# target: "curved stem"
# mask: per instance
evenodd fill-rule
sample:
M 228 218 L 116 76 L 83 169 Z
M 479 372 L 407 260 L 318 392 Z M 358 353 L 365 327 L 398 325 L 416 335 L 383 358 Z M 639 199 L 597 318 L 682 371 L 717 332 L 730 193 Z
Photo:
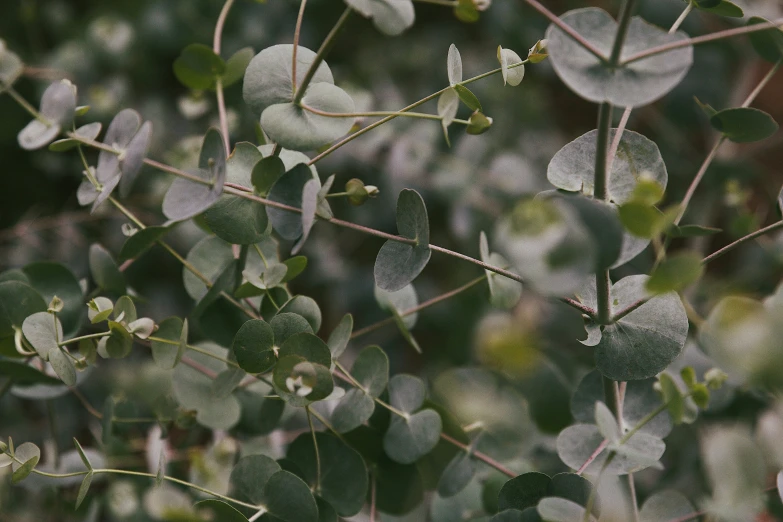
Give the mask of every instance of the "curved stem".
M 569 37 L 602 62 L 607 63 L 607 57 L 596 47 L 570 26 L 565 23 L 553 13 L 536 0 L 522 0 L 546 17 L 552 23 L 562 30 Z
M 669 35 L 675 33 L 684 22 L 687 18 L 687 16 L 691 13 L 694 8 L 694 0 L 689 0 L 689 3 L 671 27 L 669 31 Z
M 441 116 L 432 114 L 396 111 L 375 111 L 365 112 L 343 113 L 338 113 L 323 111 L 304 104 L 300 104 L 301 108 L 311 113 L 326 117 L 337 118 L 381 117 L 393 116 L 398 117 L 408 117 L 433 120 L 443 120 Z
M 318 68 L 333 45 L 337 35 L 343 27 L 348 19 L 352 11 L 352 7 L 347 7 L 325 39 L 317 52 L 302 82 L 296 90 L 292 101 L 294 105 L 298 105 L 301 101 Z
M 714 160 L 721 146 L 725 140 L 725 136 L 721 135 L 716 141 L 712 148 L 703 162 L 694 178 L 688 188 L 682 202 L 680 204 L 680 211 L 674 222 L 674 225 L 678 225 L 683 217 L 692 198 L 696 190 L 706 173 L 713 160 Z
M 301 31 L 305 9 L 306 8 L 307 0 L 301 0 L 295 28 L 293 41 L 292 60 L 291 68 L 292 72 L 292 91 L 295 96 L 297 89 L 297 57 Z M 303 85 L 303 89 L 305 89 L 307 85 Z
M 724 255 L 735 248 L 749 241 L 766 234 L 783 228 L 783 221 L 779 221 L 766 227 L 749 234 L 737 240 L 709 255 L 702 260 L 702 264 L 706 264 Z
M 215 85 L 220 126 L 223 137 L 226 154 L 230 155 L 230 145 L 227 115 L 222 79 L 218 78 Z M 213 40 L 213 52 L 219 57 L 221 53 L 221 45 L 223 28 L 229 12 L 235 0 L 226 0 L 216 23 Z

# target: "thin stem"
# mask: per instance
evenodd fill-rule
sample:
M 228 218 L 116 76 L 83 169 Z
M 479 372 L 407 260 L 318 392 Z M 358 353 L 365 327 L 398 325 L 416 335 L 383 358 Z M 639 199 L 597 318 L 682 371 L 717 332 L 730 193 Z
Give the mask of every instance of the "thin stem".
M 748 108 L 755 99 L 762 91 L 778 71 L 783 63 L 783 58 L 780 58 L 774 65 L 771 69 L 760 82 L 755 89 L 751 92 L 741 106 L 744 108 Z
M 693 0 L 690 0 L 686 7 L 671 27 L 669 31 L 669 35 L 675 33 L 684 22 L 689 14 L 691 13 L 694 8 Z
M 218 78 L 216 82 L 216 94 L 219 118 L 220 126 L 223 138 L 226 154 L 230 154 L 230 148 L 229 133 L 223 84 L 222 79 Z M 213 45 L 213 52 L 220 57 L 221 51 L 223 29 L 229 12 L 235 0 L 226 0 L 226 1 L 219 15 L 214 32 Z
M 301 0 L 295 28 L 293 41 L 292 62 L 291 68 L 292 72 L 292 92 L 295 94 L 297 90 L 297 57 L 301 31 L 305 9 L 306 8 L 307 0 Z M 307 85 L 303 85 L 303 89 L 305 89 Z
M 616 35 L 614 41 L 611 54 L 609 60 L 610 67 L 614 67 L 618 65 L 623 46 L 626 39 L 632 14 L 635 6 L 636 0 L 625 0 L 622 7 Z
M 376 479 L 375 474 L 371 474 L 371 489 L 370 512 L 370 518 L 369 522 L 376 522 L 376 510 L 377 512 L 376 503 L 377 505 L 376 496 Z
M 89 334 L 82 336 L 73 338 L 59 342 L 57 346 L 66 346 L 66 345 L 79 342 L 83 340 L 100 338 L 106 336 L 111 335 L 111 331 L 107 331 L 109 332 L 104 332 Z
M 601 454 L 608 445 L 609 441 L 608 440 L 604 440 L 580 467 L 577 471 L 576 475 L 582 475 L 589 465 Z
M 771 29 L 777 28 L 783 24 L 783 19 L 779 19 L 772 22 L 768 22 L 721 31 L 698 37 L 680 40 L 651 48 L 632 55 L 624 60 L 621 65 L 626 65 L 653 56 L 671 51 L 677 49 L 741 35 Z
M 576 309 L 582 313 L 586 315 L 592 319 L 595 319 L 597 311 L 571 298 L 559 298 L 560 301 Z
M 605 376 L 602 376 L 603 389 L 604 395 L 604 400 L 609 409 L 616 418 L 620 421 L 621 413 L 621 409 L 618 384 L 617 382 Z
M 209 351 L 196 346 L 186 345 L 186 348 L 193 351 L 222 362 L 228 365 L 237 368 L 241 367 L 235 362 L 214 354 Z M 149 336 L 147 340 L 161 343 L 164 344 L 179 346 L 180 342 L 153 336 Z
M 594 178 L 594 198 L 605 202 L 607 198 L 607 177 L 608 143 L 611 130 L 612 114 L 612 105 L 608 103 L 602 103 L 599 108 L 598 121 L 598 130 Z M 597 319 L 600 324 L 608 324 L 611 315 L 610 292 L 610 278 L 608 270 L 601 270 L 596 273 Z M 621 32 L 618 28 L 618 40 Z
M 334 43 L 336 37 L 347 21 L 352 11 L 352 7 L 347 7 L 326 37 L 317 52 L 306 74 L 298 88 L 296 90 L 292 101 L 294 105 L 298 105 L 301 101 L 305 93 L 317 70 Z
M 399 317 L 405 317 L 411 315 L 429 307 L 449 299 L 475 286 L 485 280 L 488 276 L 484 275 L 469 282 L 459 287 L 422 303 L 416 306 L 399 313 Z M 390 317 L 376 323 L 356 331 L 351 335 L 351 339 L 354 339 L 395 322 L 395 317 Z
M 409 105 L 396 113 L 371 124 L 346 137 L 309 161 L 307 165 L 311 166 L 324 158 L 336 150 L 357 138 L 382 125 L 396 118 L 401 114 L 414 109 L 436 98 L 452 87 L 448 86 Z M 500 73 L 503 69 L 497 68 L 463 81 L 458 85 L 466 85 L 493 75 Z M 523 65 L 527 60 L 523 62 L 509 67 L 510 68 Z
M 311 411 L 309 405 L 304 409 L 306 410 L 309 427 L 312 436 L 314 448 L 316 463 L 316 475 L 315 492 L 320 494 L 321 474 L 321 462 L 318 444 L 315 430 L 312 419 Z
M 485 463 L 509 477 L 513 478 L 517 476 L 517 473 L 516 473 L 490 457 L 480 452 L 472 451 L 472 455 L 477 459 Z M 442 432 L 440 438 L 465 451 L 471 451 L 471 448 L 448 435 Z
M 568 36 L 597 58 L 606 64 L 607 59 L 602 52 L 571 27 L 562 21 L 562 20 L 536 0 L 524 0 L 525 2 L 547 18 L 552 23 L 562 30 Z
M 725 140 L 725 136 L 721 135 L 716 141 L 687 190 L 685 195 L 680 205 L 680 212 L 674 222 L 674 225 L 678 225 L 683 217 L 692 198 L 696 190 L 703 178 L 712 162 L 715 158 L 721 146 Z
M 611 320 L 612 324 L 617 322 L 649 301 L 650 297 L 646 297 L 637 301 L 626 308 L 622 310 L 613 316 L 612 316 Z
M 323 111 L 304 104 L 299 105 L 306 111 L 322 116 L 333 118 L 348 118 L 371 117 L 385 117 L 389 116 L 402 117 L 407 117 L 434 120 L 442 120 L 444 117 L 433 114 L 398 111 L 375 111 L 365 112 L 343 113 L 338 113 Z
M 766 227 L 749 234 L 737 240 L 709 255 L 702 260 L 702 264 L 706 264 L 724 255 L 735 248 L 749 241 L 779 229 L 783 229 L 783 221 L 779 221 Z

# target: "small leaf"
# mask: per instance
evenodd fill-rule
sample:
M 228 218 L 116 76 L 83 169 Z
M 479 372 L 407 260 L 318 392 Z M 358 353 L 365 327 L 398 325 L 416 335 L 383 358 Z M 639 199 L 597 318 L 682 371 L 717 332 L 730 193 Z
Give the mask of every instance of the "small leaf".
M 155 480 L 156 486 L 160 486 L 163 482 L 165 476 L 167 464 L 166 460 L 165 445 L 161 449 L 158 461 L 157 470 Z
M 723 133 L 729 140 L 739 143 L 746 143 L 758 141 L 768 138 L 777 132 L 779 126 L 770 115 L 758 109 L 747 107 L 720 110 L 710 118 L 710 122 L 715 129 Z
M 735 18 L 741 18 L 745 16 L 742 8 L 728 0 L 721 0 L 718 4 L 712 7 L 700 7 L 705 2 L 696 2 L 697 7 L 706 12 L 719 16 Z
M 474 476 L 476 471 L 476 463 L 468 453 L 460 451 L 449 463 L 444 470 L 439 480 L 437 489 L 438 495 L 444 498 L 452 497 L 465 489 Z
M 448 89 L 443 92 L 438 99 L 438 114 L 442 119 L 442 125 L 446 127 L 450 126 L 453 122 L 456 116 L 459 106 L 459 97 L 454 89 Z
M 602 402 L 596 402 L 595 407 L 595 420 L 599 430 L 604 437 L 611 443 L 617 442 L 621 437 L 620 427 L 617 420 L 607 406 Z
M 174 181 L 166 193 L 163 202 L 163 213 L 172 221 L 182 221 L 196 216 L 212 206 L 220 197 L 226 177 L 226 160 L 223 140 L 218 130 L 211 128 L 206 134 L 203 144 L 198 168 L 188 172 L 193 176 L 202 179 L 204 183 L 195 182 L 185 178 L 179 177 Z
M 379 346 L 369 346 L 360 352 L 352 368 L 352 372 L 353 376 L 363 388 L 371 397 L 375 398 L 379 397 L 386 388 L 389 378 L 389 361 L 385 352 Z
M 777 63 L 783 56 L 783 29 L 772 27 L 766 30 L 753 32 L 748 35 L 755 50 L 764 60 L 773 63 Z M 754 16 L 749 19 L 747 23 L 748 26 L 758 24 L 769 23 L 769 20 L 759 17 Z
M 225 63 L 225 70 L 221 78 L 223 87 L 229 87 L 241 79 L 242 79 L 249 64 L 254 56 L 254 50 L 250 47 L 246 47 L 233 54 Z
M 92 470 L 93 468 L 89 460 L 85 454 L 83 449 L 81 445 L 76 438 L 73 438 L 74 444 L 81 459 L 85 466 L 88 470 Z
M 91 471 L 85 475 L 83 480 L 79 488 L 75 505 L 75 508 L 78 509 L 86 496 L 88 492 L 91 485 L 94 473 Z
M 73 132 L 80 137 L 90 140 L 95 140 L 100 133 L 102 128 L 102 124 L 98 122 L 93 122 L 80 127 Z M 49 145 L 49 150 L 55 152 L 62 152 L 70 150 L 80 144 L 80 141 L 72 138 L 68 138 L 64 139 L 58 140 Z
M 459 83 L 461 83 L 463 79 L 463 68 L 461 56 L 459 51 L 455 45 L 451 44 L 448 53 L 447 66 L 448 78 L 449 82 L 452 87 Z
M 154 340 L 151 341 L 151 348 L 154 361 L 162 368 L 166 370 L 172 369 L 178 364 L 185 352 L 187 340 L 187 320 L 184 321 L 177 317 L 170 317 L 161 322 L 155 336 L 157 338 L 168 340 L 168 343 Z
M 50 84 L 44 92 L 41 100 L 40 111 L 43 121 L 36 119 L 30 122 L 18 135 L 19 145 L 26 150 L 35 150 L 46 146 L 60 133 L 61 129 L 68 127 L 73 119 L 76 105 L 76 87 L 66 79 Z
M 301 217 L 302 223 L 302 235 L 292 250 L 291 254 L 296 254 L 300 252 L 310 233 L 315 223 L 316 215 L 318 209 L 320 186 L 320 182 L 315 179 L 310 179 L 305 184 L 303 188 L 302 201 L 302 213 Z
M 397 224 L 399 233 L 404 237 L 415 241 L 415 245 L 389 240 L 382 247 L 376 259 L 374 273 L 376 284 L 382 289 L 393 292 L 403 288 L 419 275 L 429 261 L 431 254 L 429 247 L 429 225 L 426 208 L 423 199 L 415 190 L 405 189 L 400 194 L 397 204 Z
M 276 359 L 273 348 L 275 343 L 272 327 L 263 320 L 252 320 L 243 324 L 236 335 L 232 346 L 232 350 L 240 367 L 249 373 L 263 373 L 268 371 L 274 366 Z
M 119 184 L 119 195 L 124 198 L 128 196 L 137 176 L 143 165 L 152 135 L 152 123 L 148 121 L 144 123 L 128 145 L 123 158 L 120 163 L 121 167 L 122 177 Z
M 471 115 L 466 129 L 468 134 L 475 135 L 479 135 L 488 131 L 491 127 L 493 123 L 493 119 L 485 115 L 477 110 Z
M 164 226 L 150 226 L 136 232 L 126 240 L 121 249 L 118 257 L 119 261 L 126 261 L 130 259 L 135 259 L 151 247 L 171 229 Z
M 21 326 L 25 337 L 30 343 L 42 359 L 48 360 L 50 353 L 60 350 L 58 342 L 63 338 L 62 327 L 60 322 L 55 315 L 47 312 L 38 312 L 26 318 Z
M 13 453 L 16 460 L 11 464 L 12 470 L 12 483 L 16 484 L 22 481 L 30 475 L 40 460 L 41 453 L 39 448 L 34 444 L 29 442 L 25 442 L 15 449 Z
M 490 298 L 492 305 L 501 308 L 512 308 L 518 303 L 522 292 L 522 284 L 518 282 L 485 269 L 490 293 Z M 494 253 L 490 254 L 486 234 L 482 231 L 480 234 L 480 253 L 481 259 L 484 263 L 506 269 L 505 268 L 511 264 L 500 254 Z
M 501 71 L 504 83 L 513 86 L 518 86 L 522 81 L 524 77 L 525 69 L 524 65 L 520 65 L 523 61 L 517 53 L 509 49 L 504 49 L 499 46 L 498 49 L 498 60 L 501 66 Z
M 372 18 L 374 25 L 383 33 L 390 36 L 396 36 L 403 32 L 413 24 L 415 17 L 415 13 L 412 0 L 346 0 L 347 4 L 355 9 L 366 18 Z
M 4 41 L 0 39 L 0 82 L 9 86 L 13 84 L 22 74 L 24 70 L 24 64 L 18 56 L 7 48 Z
M 57 375 L 67 386 L 75 386 L 77 378 L 74 364 L 68 355 L 66 355 L 62 349 L 58 348 L 49 352 L 48 357 L 49 362 Z
M 442 428 L 442 422 L 438 413 L 430 409 L 426 409 L 404 418 L 393 416 L 389 428 L 384 436 L 383 442 L 384 450 L 391 459 L 402 464 L 410 464 L 415 462 L 432 451 L 439 441 Z
M 178 58 L 174 61 L 173 68 L 175 76 L 184 86 L 196 90 L 213 89 L 217 78 L 223 75 L 226 71 L 226 63 L 209 47 L 202 44 L 191 44 L 184 48 Z
M 123 294 L 126 290 L 126 286 L 124 277 L 112 256 L 102 245 L 95 243 L 90 246 L 89 255 L 89 261 L 90 271 L 95 282 L 98 287 L 104 290 L 118 294 Z
M 270 189 L 268 197 L 270 200 L 296 208 L 302 208 L 302 200 L 305 186 L 310 180 L 314 180 L 311 170 L 305 164 L 299 164 L 281 176 Z M 266 211 L 273 228 L 283 239 L 295 240 L 303 235 L 303 224 L 301 214 L 269 206 Z
M 461 101 L 473 111 L 482 111 L 482 107 L 480 102 L 478 99 L 468 88 L 461 84 L 459 84 L 454 86 L 454 88 L 459 97 Z
M 693 252 L 683 252 L 668 257 L 655 268 L 646 284 L 646 289 L 653 294 L 662 294 L 671 291 L 679 291 L 701 278 L 704 272 L 704 268 L 701 260 L 701 256 Z
M 351 314 L 346 314 L 341 320 L 329 336 L 327 343 L 332 355 L 332 359 L 338 359 L 344 352 L 348 345 L 353 328 L 353 318 Z

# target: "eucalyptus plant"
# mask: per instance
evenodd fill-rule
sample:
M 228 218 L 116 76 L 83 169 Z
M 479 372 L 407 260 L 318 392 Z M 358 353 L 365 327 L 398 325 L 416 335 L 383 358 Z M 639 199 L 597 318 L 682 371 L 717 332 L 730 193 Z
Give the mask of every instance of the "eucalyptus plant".
M 96 243 L 89 247 L 90 280 L 81 282 L 62 264 L 41 261 L 0 273 L 0 393 L 42 402 L 72 392 L 101 423 L 95 440 L 73 440 L 73 450 L 51 462 L 33 441 L 2 440 L 0 462 L 14 484 L 61 487 L 86 520 L 102 520 L 94 484 L 123 476 L 147 479 L 161 519 L 176 520 L 326 522 L 338 519 L 533 522 L 749 520 L 765 510 L 767 492 L 783 488 L 783 409 L 774 403 L 783 385 L 783 289 L 762 300 L 726 294 L 702 319 L 689 301 L 692 289 L 703 283 L 706 265 L 758 237 L 783 229 L 783 220 L 761 228 L 704 257 L 674 241 L 716 235 L 723 231 L 691 221 L 690 203 L 723 144 L 762 141 L 779 131 L 772 116 L 751 106 L 783 63 L 783 21 L 751 17 L 745 25 L 692 38 L 679 28 L 689 15 L 743 18 L 743 10 L 728 0 L 689 0 L 667 30 L 635 16 L 638 0 L 623 0 L 618 14 L 589 6 L 557 15 L 536 0 L 523 0 L 512 7 L 552 23 L 527 52 L 497 46 L 497 56 L 486 56 L 487 72 L 466 79 L 458 42 L 443 50 L 444 88 L 397 111 L 362 111 L 326 58 L 349 18 L 363 18 L 388 36 L 404 35 L 416 19 L 413 0 L 351 0 L 316 51 L 299 45 L 308 1 L 301 0 L 292 43 L 223 55 L 220 40 L 235 0 L 226 0 L 215 26 L 213 44 L 192 43 L 171 64 L 177 79 L 189 89 L 214 93 L 220 123 L 202 136 L 197 164 L 185 170 L 148 157 L 154 126 L 131 108 L 116 113 L 104 134 L 70 80 L 52 82 L 37 107 L 14 90 L 25 66 L 14 51 L 0 44 L 0 85 L 32 118 L 17 135 L 20 148 L 78 155 L 84 167 L 77 201 L 92 212 L 110 206 L 125 218 L 123 245 L 114 251 Z M 449 146 L 456 133 L 491 134 L 493 119 L 469 86 L 482 80 L 524 90 L 526 70 L 545 64 L 577 96 L 596 105 L 597 127 L 559 149 L 544 174 L 553 188 L 521 200 L 475 240 L 479 259 L 436 245 L 425 195 L 408 187 L 393 195 L 355 178 L 338 189 L 335 176 L 318 172 L 319 161 L 397 117 L 433 120 Z M 585 327 L 581 342 L 594 361 L 573 375 L 572 423 L 538 442 L 558 455 L 561 473 L 544 475 L 522 457 L 529 427 L 519 408 L 526 398 L 502 376 L 523 372 L 540 394 L 564 376 L 549 366 L 532 364 L 537 356 L 527 335 L 482 355 L 481 366 L 447 369 L 432 379 L 392 371 L 388 353 L 378 345 L 362 346 L 361 336 L 393 323 L 414 354 L 433 349 L 414 338 L 418 314 L 476 286 L 486 284 L 493 308 L 513 310 L 525 293 L 535 294 L 568 307 Z M 748 37 L 761 58 L 774 64 L 740 106 L 717 109 L 697 100 L 717 138 L 683 196 L 668 192 L 669 175 L 657 143 L 627 127 L 632 111 L 666 97 L 692 69 L 696 45 L 721 39 Z M 374 263 L 375 300 L 387 319 L 357 330 L 350 312 L 330 331 L 324 331 L 322 308 L 333 305 L 294 292 L 290 283 L 308 269 L 302 247 L 327 224 L 385 240 Z M 643 503 L 636 496 L 635 473 L 662 468 L 667 437 L 676 426 L 696 423 L 705 409 L 739 389 L 766 400 L 755 434 L 740 426 L 713 426 L 702 435 L 700 464 L 712 489 L 708 498 L 689 498 L 673 488 L 654 487 Z M 96 408 L 79 393 L 83 382 L 111 361 L 138 354 L 153 360 L 172 385 L 156 399 L 150 419 L 123 415 L 123 397 L 109 396 Z M 186 316 L 141 317 L 126 269 L 157 245 L 182 264 L 182 286 L 194 305 Z M 414 285 L 434 255 L 476 266 L 477 279 L 422 303 Z M 122 425 L 148 424 L 155 468 L 147 471 L 108 466 L 107 456 L 123 435 Z M 160 220 L 146 223 L 125 204 L 144 165 L 174 179 L 163 197 Z M 330 203 L 343 197 L 356 207 L 396 199 L 396 231 L 383 231 L 341 218 Z M 214 446 L 188 469 L 170 462 L 170 431 L 188 432 L 204 427 L 213 435 Z M 230 136 L 224 91 L 241 82 L 244 107 L 257 120 L 256 136 Z M 184 255 L 167 241 L 167 234 L 189 220 L 209 233 Z M 475 22 L 490 3 L 478 0 L 429 0 L 452 10 L 462 22 Z M 281 455 L 256 451 L 251 435 L 288 434 Z M 647 274 L 630 269 L 628 263 L 650 247 L 656 263 Z M 300 429 L 290 434 L 280 429 L 287 418 L 299 419 Z M 122 482 L 113 482 L 108 495 L 122 496 Z M 415 112 L 431 101 L 434 112 Z

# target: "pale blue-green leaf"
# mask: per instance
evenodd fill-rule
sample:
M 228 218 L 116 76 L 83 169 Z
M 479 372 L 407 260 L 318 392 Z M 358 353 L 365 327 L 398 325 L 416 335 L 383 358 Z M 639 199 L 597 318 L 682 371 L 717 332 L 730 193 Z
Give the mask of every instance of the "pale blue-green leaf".
M 408 284 L 401 289 L 391 292 L 382 289 L 376 286 L 374 293 L 376 301 L 381 308 L 390 311 L 399 315 L 418 306 L 419 303 L 416 291 L 412 284 Z M 413 328 L 418 318 L 418 313 L 412 313 L 400 318 L 407 329 Z
M 369 420 L 375 409 L 375 401 L 362 390 L 355 388 L 349 390 L 346 394 L 340 401 L 333 411 L 330 418 L 332 426 L 340 433 L 345 433 L 354 430 Z
M 455 45 L 451 44 L 448 52 L 447 67 L 448 79 L 451 86 L 462 82 L 463 78 L 463 66 L 461 56 L 459 51 Z
M 315 179 L 310 179 L 305 184 L 303 188 L 302 199 L 302 212 L 301 216 L 302 226 L 302 235 L 295 245 L 291 252 L 294 255 L 298 254 L 306 241 L 315 222 L 319 202 L 318 199 L 321 187 L 319 181 Z
M 562 461 L 571 468 L 576 470 L 581 469 L 583 465 L 591 459 L 596 450 L 605 440 L 597 426 L 590 424 L 575 424 L 562 431 L 557 438 L 557 452 Z M 635 472 L 650 466 L 650 461 L 656 462 L 664 453 L 665 445 L 661 439 L 652 435 L 642 432 L 637 432 L 632 438 L 623 445 L 623 452 L 617 454 L 606 468 L 606 472 L 615 475 L 621 475 Z M 585 469 L 585 473 L 592 474 L 597 473 L 603 466 L 610 452 L 605 448 Z
M 83 480 L 79 488 L 75 505 L 75 508 L 78 509 L 81 504 L 86 496 L 88 492 L 91 485 L 94 474 L 91 470 L 89 473 L 85 475 Z
M 439 441 L 442 427 L 442 422 L 438 413 L 430 409 L 425 409 L 405 418 L 393 415 L 391 422 L 383 440 L 384 451 L 393 460 L 402 464 L 409 464 L 413 463 L 433 450 Z
M 453 458 L 445 468 L 438 482 L 437 492 L 442 497 L 452 497 L 460 493 L 468 484 L 472 479 L 476 471 L 476 463 L 472 456 L 465 452 L 460 451 Z
M 307 296 L 297 295 L 287 302 L 280 308 L 279 313 L 292 313 L 297 314 L 305 318 L 310 325 L 313 331 L 317 333 L 320 329 L 322 321 L 322 315 L 317 303 L 311 298 Z
M 172 343 L 166 343 L 159 341 L 151 340 L 151 347 L 153 359 L 161 368 L 167 370 L 174 368 L 179 362 L 185 350 L 184 344 L 170 344 L 179 342 L 184 333 L 186 343 L 187 335 L 186 322 L 177 317 L 170 317 L 161 322 L 158 329 L 155 333 L 155 338 L 166 339 Z
M 27 124 L 18 134 L 17 138 L 19 146 L 24 149 L 30 151 L 39 149 L 45 147 L 50 143 L 59 135 L 61 128 L 58 124 L 47 125 L 39 120 L 35 119 Z
M 270 200 L 296 208 L 302 208 L 304 188 L 308 182 L 315 179 L 310 169 L 305 164 L 298 164 L 279 178 L 271 188 L 268 196 Z M 303 234 L 303 219 L 299 213 L 268 206 L 266 211 L 273 228 L 283 239 L 296 240 Z
M 334 359 L 338 359 L 348 346 L 353 328 L 353 318 L 351 314 L 346 314 L 337 325 L 328 338 L 327 343 Z
M 103 125 L 99 122 L 93 122 L 77 128 L 74 132 L 77 136 L 90 140 L 95 140 L 100 133 Z M 70 150 L 81 144 L 79 140 L 71 138 L 66 138 L 53 142 L 49 147 L 49 151 L 62 152 Z
M 374 398 L 379 397 L 386 387 L 389 381 L 389 362 L 388 357 L 384 351 L 378 346 L 369 346 L 360 352 L 352 368 L 352 372 L 353 376 L 370 396 Z
M 617 22 L 606 12 L 598 8 L 589 7 L 570 11 L 561 17 L 562 22 L 570 26 L 603 53 L 607 63 L 601 61 L 553 24 L 546 32 L 547 47 L 553 68 L 564 83 L 581 97 L 596 103 L 608 102 L 621 107 L 636 107 L 652 103 L 666 94 L 683 80 L 693 62 L 693 47 L 688 46 L 616 67 L 610 67 L 608 63 L 617 30 Z M 661 45 L 686 39 L 687 35 L 682 32 L 671 34 L 646 22 L 638 17 L 633 17 L 630 22 L 626 39 L 620 55 L 621 61 L 636 53 Z
M 410 189 L 404 189 L 399 195 L 396 214 L 398 231 L 401 236 L 415 241 L 415 245 L 388 240 L 381 249 L 376 259 L 374 271 L 376 285 L 382 289 L 392 292 L 400 290 L 414 280 L 421 272 L 429 261 L 431 254 L 429 247 L 429 224 L 426 207 L 420 193 Z
M 15 449 L 14 455 L 15 459 L 11 464 L 12 472 L 12 483 L 16 484 L 27 478 L 39 462 L 41 455 L 40 449 L 34 444 L 30 442 L 25 442 Z
M 648 276 L 638 275 L 624 278 L 613 285 L 610 292 L 611 313 L 615 314 L 645 299 L 649 300 L 613 324 L 604 327 L 601 340 L 596 346 L 595 358 L 599 370 L 609 378 L 623 381 L 647 379 L 664 370 L 682 351 L 688 332 L 688 321 L 686 312 L 678 295 L 672 292 L 651 298 L 645 288 Z M 582 302 L 588 306 L 594 308 L 598 305 L 593 296 L 589 296 Z
M 617 420 L 607 406 L 603 402 L 597 401 L 594 408 L 595 414 L 595 422 L 602 435 L 611 443 L 617 442 L 621 436 L 620 428 Z
M 541 500 L 538 504 L 537 509 L 539 514 L 545 522 L 595 522 L 596 518 L 591 515 L 586 516 L 585 508 L 574 502 L 566 499 L 554 497 L 549 497 Z
M 347 4 L 355 9 L 360 13 L 367 18 L 372 18 L 374 24 L 382 33 L 392 36 L 398 35 L 414 24 L 415 13 L 412 0 L 345 0 Z
M 317 457 L 312 434 L 306 433 L 300 435 L 289 447 L 285 457 L 297 465 L 307 483 L 314 488 L 319 485 L 319 493 L 328 503 L 332 505 L 340 516 L 349 517 L 357 514 L 364 504 L 368 489 L 368 471 L 360 454 L 354 449 L 330 433 L 319 432 L 315 434 L 319 452 Z
M 56 316 L 47 312 L 39 312 L 31 315 L 25 319 L 22 325 L 22 331 L 25 337 L 30 343 L 42 359 L 47 360 L 51 352 L 59 350 L 58 342 L 63 339 L 62 325 Z
M 69 356 L 64 353 L 61 349 L 57 348 L 56 349 L 50 350 L 48 354 L 48 360 L 55 372 L 66 385 L 71 386 L 76 386 L 76 370 L 72 361 Z
M 118 113 L 112 120 L 109 125 L 103 143 L 112 148 L 120 151 L 125 150 L 140 128 L 142 121 L 141 116 L 135 110 L 129 109 L 124 109 Z M 99 182 L 105 185 L 106 183 L 120 175 L 119 156 L 112 152 L 105 150 L 100 150 L 96 170 L 96 177 Z
M 143 165 L 152 135 L 152 122 L 148 121 L 144 123 L 128 145 L 123 158 L 120 163 L 121 167 L 122 177 L 119 184 L 119 195 L 124 198 L 128 195 L 137 176 Z
M 124 294 L 126 287 L 125 280 L 123 275 L 112 256 L 102 245 L 95 243 L 90 246 L 89 253 L 89 261 L 90 271 L 97 286 L 101 289 L 119 294 Z
M 239 493 L 239 497 L 256 504 L 263 504 L 267 501 L 264 493 L 266 484 L 273 475 L 282 469 L 280 465 L 273 459 L 265 455 L 253 455 L 243 457 L 237 462 L 232 471 L 230 477 L 231 488 L 234 492 Z
M 245 72 L 243 91 L 244 100 L 256 114 L 260 115 L 266 108 L 272 105 L 291 102 L 293 96 L 292 71 L 293 44 L 281 44 L 264 49 L 251 60 Z M 300 45 L 297 50 L 297 73 L 296 84 L 300 85 L 315 58 L 316 53 Z M 326 62 L 321 62 L 312 79 L 312 83 L 334 83 L 333 76 Z
M 667 522 L 674 520 L 681 519 L 696 512 L 696 510 L 686 497 L 677 491 L 671 490 L 665 490 L 654 494 L 644 502 L 639 513 L 640 522 Z
M 404 374 L 399 374 L 391 378 L 388 384 L 389 400 L 392 406 L 406 413 L 412 413 L 421 407 L 426 397 L 426 389 L 423 381 L 415 376 Z
M 174 180 L 164 197 L 162 210 L 165 216 L 169 219 L 169 223 L 186 220 L 196 216 L 208 209 L 220 198 L 223 188 L 225 169 L 219 170 L 216 177 L 209 171 L 202 169 L 188 169 L 188 174 L 205 182 L 202 183 L 179 177 Z
M 322 115 L 295 105 L 290 102 L 275 104 L 265 109 L 261 116 L 261 126 L 271 139 L 285 148 L 298 151 L 305 151 L 317 149 L 347 134 L 353 125 L 355 118 L 349 114 L 355 111 L 354 102 L 344 90 L 330 83 L 323 82 L 309 85 L 301 104 L 320 112 L 334 114 L 330 116 Z M 339 116 L 344 113 L 348 116 Z
M 520 65 L 523 61 L 519 55 L 514 50 L 499 48 L 498 56 L 501 67 L 501 71 L 504 83 L 513 86 L 518 86 L 522 81 L 524 77 L 525 71 L 524 65 Z
M 58 314 L 58 318 L 61 320 L 64 334 L 69 337 L 76 334 L 81 325 L 84 305 L 82 292 L 78 281 L 71 271 L 62 264 L 50 262 L 34 262 L 25 266 L 23 272 L 28 280 L 28 284 L 34 288 L 46 301 L 50 301 L 56 296 L 63 301 L 64 307 Z

